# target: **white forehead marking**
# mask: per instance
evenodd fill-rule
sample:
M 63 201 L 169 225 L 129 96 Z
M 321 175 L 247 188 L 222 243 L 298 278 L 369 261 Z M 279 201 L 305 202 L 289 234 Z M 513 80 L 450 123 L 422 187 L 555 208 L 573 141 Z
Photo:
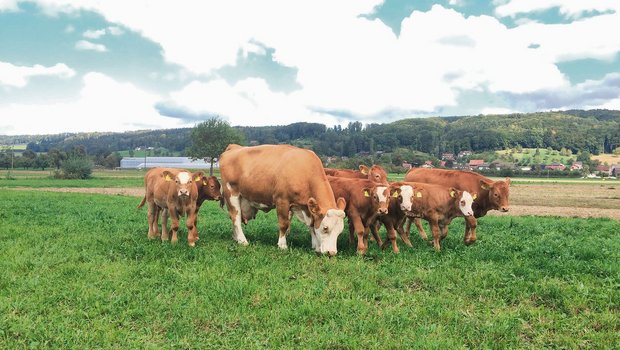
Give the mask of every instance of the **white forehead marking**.
M 412 186 L 408 185 L 402 185 L 401 188 L 401 196 L 404 198 L 411 198 L 413 195 L 413 190 Z
M 459 207 L 463 214 L 465 215 L 472 214 L 473 210 L 472 208 L 473 198 L 469 192 L 465 191 L 462 194 L 461 199 L 459 202 Z M 465 205 L 461 205 L 461 201 L 465 201 Z
M 187 184 L 191 179 L 191 175 L 187 172 L 182 172 L 178 174 L 178 178 L 181 184 Z
M 384 192 L 386 189 L 387 188 L 383 186 L 379 186 L 377 187 L 376 188 L 376 192 L 378 196 L 379 200 L 379 202 L 386 202 L 387 200 L 387 198 Z

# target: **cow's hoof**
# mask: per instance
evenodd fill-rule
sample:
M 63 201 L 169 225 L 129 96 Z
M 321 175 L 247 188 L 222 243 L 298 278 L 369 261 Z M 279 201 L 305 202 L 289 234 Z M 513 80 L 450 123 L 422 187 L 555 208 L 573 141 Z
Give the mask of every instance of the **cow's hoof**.
M 176 240 L 171 240 L 171 244 L 177 244 L 178 241 Z
M 278 244 L 278 248 L 282 250 L 284 250 L 288 249 L 288 246 L 285 244 Z
M 464 244 L 468 246 L 469 246 L 475 243 L 477 241 L 473 240 L 468 240 L 464 241 Z
M 195 242 L 190 242 L 187 244 L 191 247 L 195 247 L 196 243 L 195 245 Z
M 239 244 L 243 246 L 248 246 L 249 244 L 250 243 L 246 240 L 242 241 L 238 241 Z

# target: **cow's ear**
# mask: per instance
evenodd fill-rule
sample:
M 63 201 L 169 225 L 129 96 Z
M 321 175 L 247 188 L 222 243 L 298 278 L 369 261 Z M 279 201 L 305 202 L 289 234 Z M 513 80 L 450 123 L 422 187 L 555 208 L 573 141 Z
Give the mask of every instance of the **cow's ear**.
M 162 173 L 162 174 L 166 182 L 167 181 L 172 181 L 174 177 L 171 172 L 170 172 L 167 170 Z
M 507 185 L 510 185 L 511 183 L 511 179 L 508 177 L 506 177 L 505 181 Z
M 449 190 L 450 197 L 455 198 L 457 194 L 457 190 L 456 189 L 451 187 Z
M 193 176 L 194 182 L 199 182 L 203 181 L 204 184 L 204 179 L 205 177 L 203 173 L 203 172 L 200 171 L 198 172 L 193 173 Z
M 481 189 L 485 190 L 489 190 L 490 188 L 490 184 L 489 184 L 484 180 L 480 180 L 480 185 Z
M 346 207 L 346 201 L 343 197 L 339 197 L 337 200 L 337 209 L 342 210 L 344 210 Z
M 362 190 L 365 197 L 370 197 L 371 195 L 370 196 L 371 189 L 369 188 L 363 188 L 363 190 Z
M 368 175 L 369 171 L 369 168 L 367 166 L 363 165 L 359 165 L 359 170 L 362 174 L 367 175 Z
M 394 198 L 398 198 L 401 192 L 401 189 L 399 188 L 392 188 L 390 191 L 390 196 Z
M 312 197 L 310 197 L 307 204 L 308 206 L 308 208 L 311 214 L 316 216 L 320 215 L 320 208 L 316 200 Z

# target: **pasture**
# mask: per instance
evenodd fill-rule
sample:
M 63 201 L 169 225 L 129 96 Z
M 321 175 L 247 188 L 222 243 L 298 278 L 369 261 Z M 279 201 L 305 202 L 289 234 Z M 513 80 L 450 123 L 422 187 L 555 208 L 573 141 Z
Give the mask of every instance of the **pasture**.
M 37 190 L 16 191 L 5 187 L 0 193 L 0 348 L 340 348 L 614 348 L 620 341 L 620 222 L 610 219 L 583 219 L 548 217 L 485 217 L 480 220 L 477 243 L 469 247 L 462 245 L 463 219 L 454 220 L 440 254 L 414 235 L 412 249 L 400 244 L 401 253 L 382 252 L 372 243 L 368 255 L 360 258 L 342 233 L 339 242 L 339 255 L 331 259 L 315 256 L 306 227 L 294 220 L 287 252 L 277 249 L 277 224 L 274 212 L 260 215 L 245 228 L 251 246 L 241 247 L 232 241 L 230 219 L 214 202 L 205 203 L 199 215 L 200 240 L 192 250 L 185 243 L 186 229 L 180 229 L 180 243 L 176 246 L 146 239 L 146 210 L 136 210 L 140 198 L 94 194 L 41 192 Z M 98 177 L 88 185 L 107 181 Z

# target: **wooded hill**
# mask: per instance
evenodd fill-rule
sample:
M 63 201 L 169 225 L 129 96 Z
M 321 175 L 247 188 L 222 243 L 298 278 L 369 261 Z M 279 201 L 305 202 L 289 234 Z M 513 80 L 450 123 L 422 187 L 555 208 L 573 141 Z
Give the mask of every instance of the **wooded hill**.
M 245 135 L 247 144 L 288 143 L 310 148 L 320 155 L 352 156 L 361 152 L 373 153 L 377 151 L 390 152 L 398 148 L 410 148 L 437 156 L 445 152 L 454 153 L 464 150 L 480 152 L 520 146 L 524 148 L 550 148 L 558 150 L 564 147 L 574 152 L 587 151 L 593 154 L 609 153 L 620 146 L 620 110 L 570 110 L 569 111 L 503 115 L 486 115 L 459 117 L 410 118 L 389 123 L 364 125 L 359 122 L 354 122 L 345 127 L 338 126 L 330 127 L 315 123 L 294 123 L 286 126 L 238 127 Z M 0 136 L 0 144 L 28 143 L 28 149 L 37 152 L 45 152 L 53 148 L 70 149 L 81 144 L 92 155 L 137 148 L 141 146 L 166 148 L 171 151 L 184 151 L 190 144 L 189 128 L 116 133 L 87 133 L 38 136 Z

